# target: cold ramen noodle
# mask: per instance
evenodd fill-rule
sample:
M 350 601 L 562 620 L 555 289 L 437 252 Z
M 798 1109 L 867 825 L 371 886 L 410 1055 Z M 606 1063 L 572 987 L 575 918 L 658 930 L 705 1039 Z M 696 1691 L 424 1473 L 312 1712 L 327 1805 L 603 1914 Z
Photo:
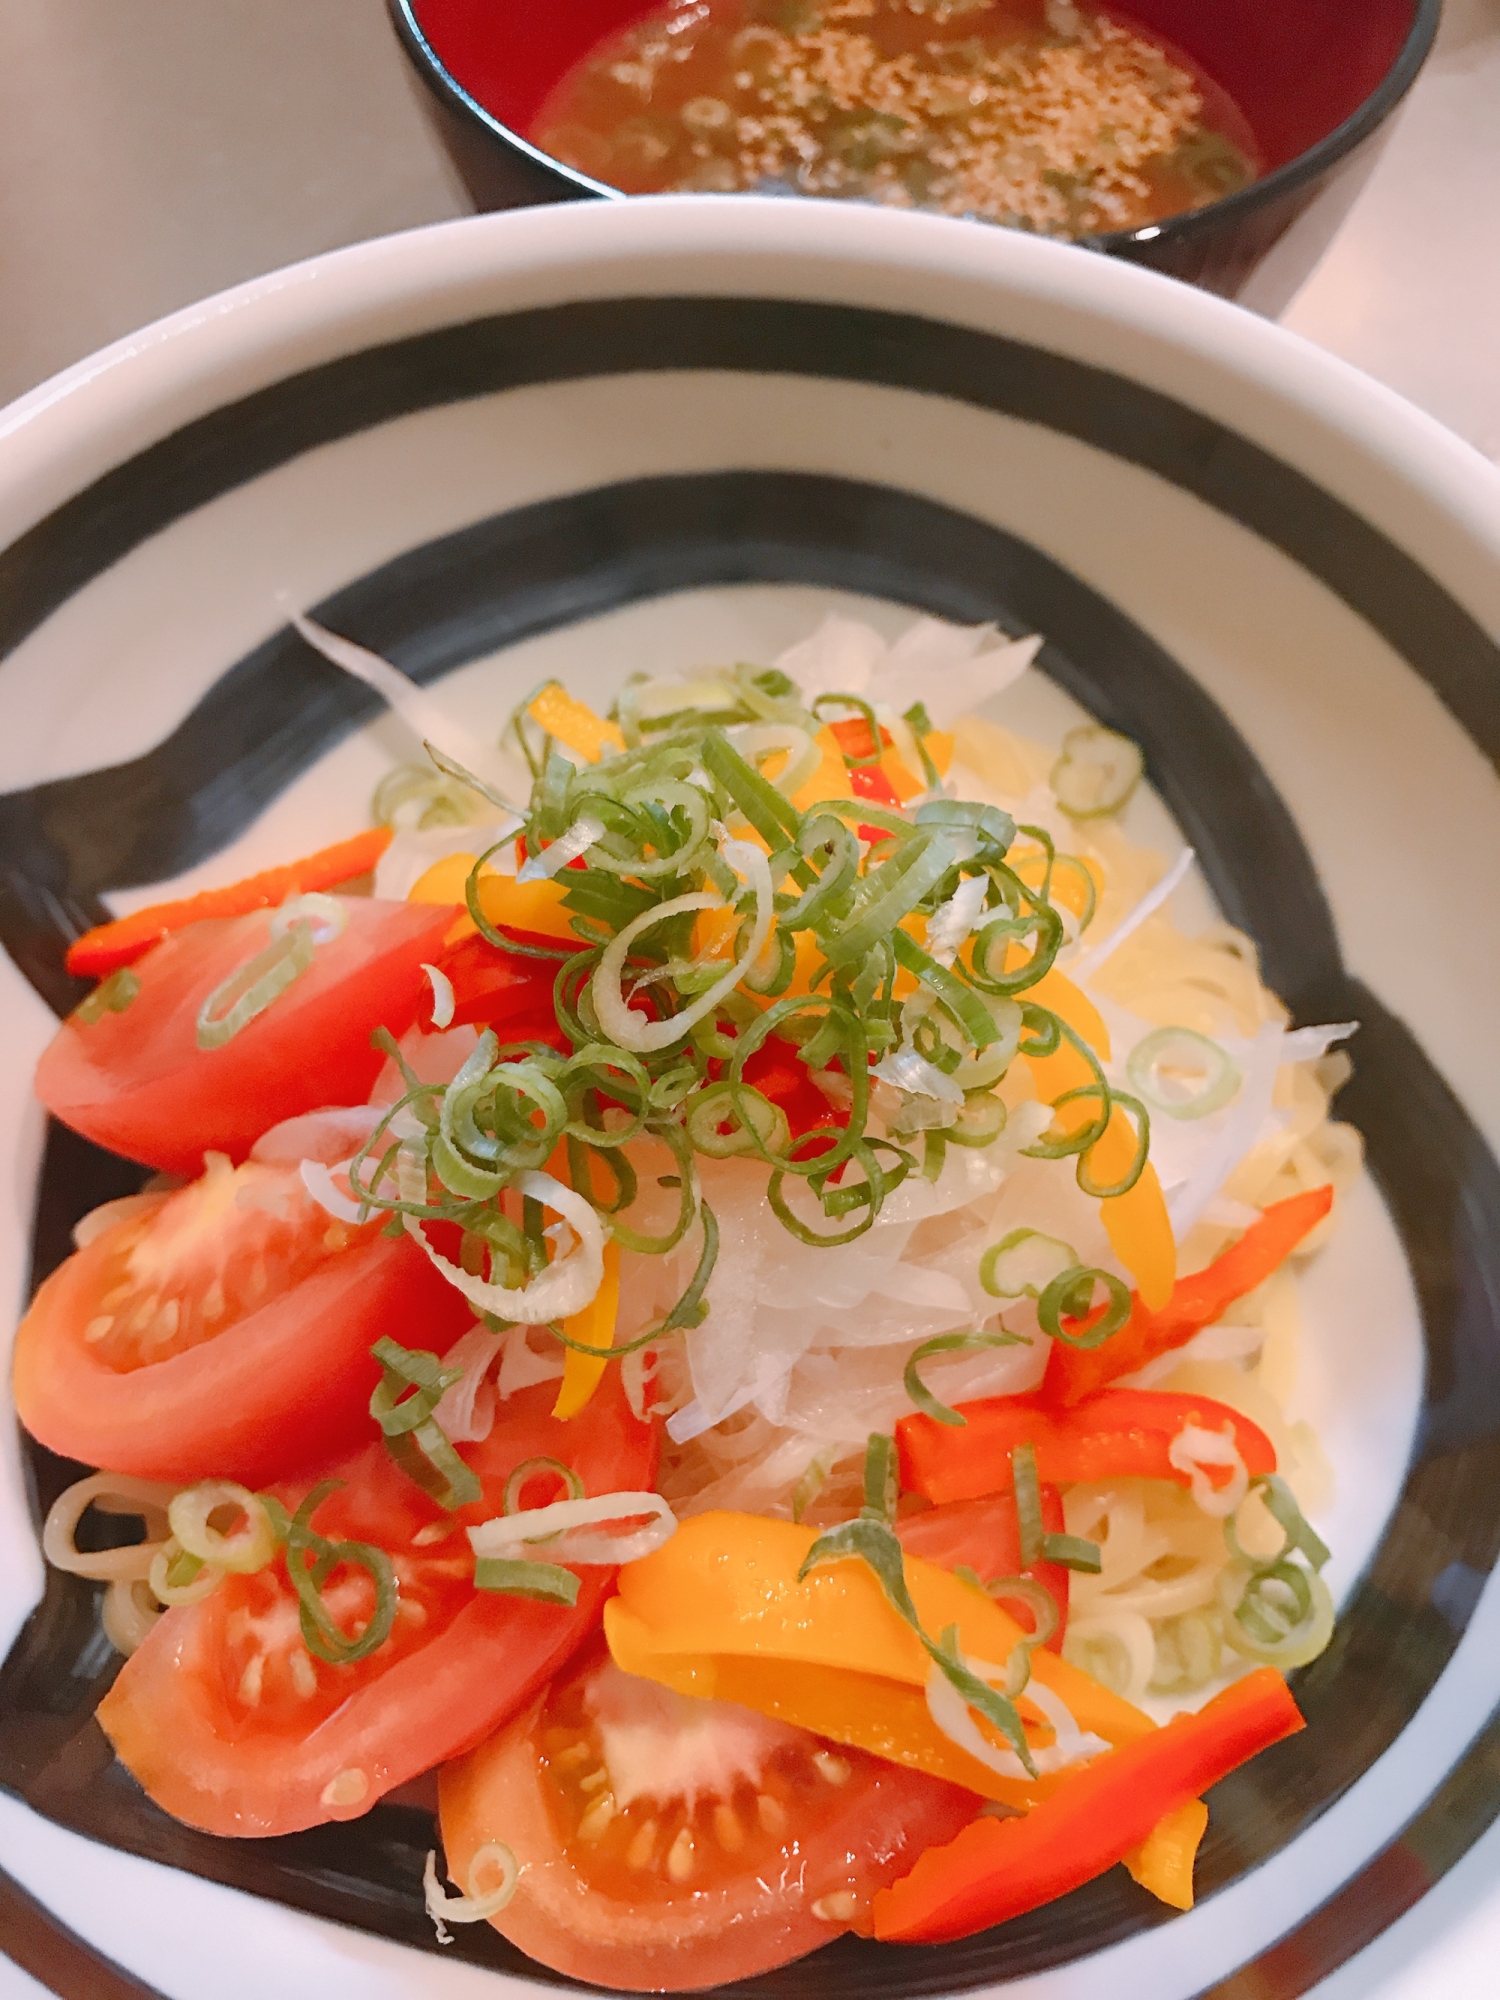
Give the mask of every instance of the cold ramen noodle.
M 531 123 L 530 135 L 544 150 L 596 178 L 633 193 L 676 191 L 802 193 L 925 208 L 1069 238 L 1137 228 L 1204 205 L 1249 184 L 1260 170 L 1257 145 L 1243 114 L 1212 78 L 1126 21 L 1060 0 L 670 0 L 592 51 L 555 86 Z
M 1351 1025 L 1291 1030 L 1242 934 L 1179 929 L 1169 902 L 1192 857 L 1167 865 L 1121 830 L 1142 761 L 1132 743 L 1088 725 L 1045 750 L 974 714 L 1024 672 L 1037 645 L 921 621 L 890 647 L 865 626 L 833 618 L 774 664 L 627 682 L 606 718 L 551 682 L 521 705 L 500 747 L 470 736 L 384 662 L 302 620 L 306 638 L 377 688 L 429 739 L 430 759 L 381 783 L 374 830 L 248 881 L 122 918 L 76 940 L 69 963 L 98 981 L 41 1060 L 38 1093 L 73 1128 L 157 1171 L 140 1193 L 90 1214 L 19 1331 L 14 1388 L 23 1422 L 51 1449 L 105 1468 L 62 1495 L 44 1530 L 51 1562 L 102 1583 L 105 1629 L 127 1658 L 98 1715 L 121 1760 L 166 1811 L 220 1835 L 265 1836 L 362 1814 L 398 1785 L 440 1769 L 442 1855 L 425 1887 L 437 1934 L 483 1919 L 560 1973 L 632 1990 L 698 1987 L 777 1966 L 849 1929 L 914 1946 L 997 1925 L 1122 1864 L 1151 1895 L 1184 1908 L 1216 1780 L 1302 1725 L 1283 1676 L 1326 1646 L 1334 1618 L 1314 1514 L 1327 1481 L 1316 1439 L 1285 1414 L 1298 1348 L 1297 1280 L 1360 1166 L 1357 1140 L 1327 1116 Z M 144 1540 L 103 1549 L 98 1511 L 144 1522 Z

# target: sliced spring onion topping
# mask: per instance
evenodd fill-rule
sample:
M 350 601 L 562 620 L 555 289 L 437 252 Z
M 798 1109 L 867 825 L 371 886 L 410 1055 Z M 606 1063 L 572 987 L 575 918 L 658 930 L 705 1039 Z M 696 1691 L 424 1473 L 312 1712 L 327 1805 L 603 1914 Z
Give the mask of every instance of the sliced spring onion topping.
M 560 1565 L 520 1559 L 494 1558 L 475 1558 L 474 1583 L 476 1589 L 572 1607 L 576 1605 L 580 1587 L 579 1577 L 571 1570 Z
M 441 969 L 424 961 L 420 968 L 427 977 L 432 990 L 433 1001 L 431 1023 L 435 1030 L 445 1030 L 452 1022 L 456 1004 L 455 995 L 451 980 Z
M 330 1540 L 312 1528 L 313 1515 L 341 1482 L 327 1479 L 308 1493 L 292 1517 L 272 1499 L 262 1498 L 284 1545 L 287 1574 L 299 1599 L 299 1622 L 303 1640 L 309 1651 L 331 1665 L 353 1664 L 372 1654 L 389 1637 L 396 1615 L 398 1599 L 396 1576 L 388 1553 L 364 1542 Z M 365 1571 L 373 1587 L 374 1603 L 361 1631 L 351 1636 L 332 1615 L 324 1602 L 324 1590 L 335 1573 L 346 1567 Z
M 1217 1592 L 1227 1642 L 1244 1657 L 1286 1672 L 1317 1657 L 1326 1648 L 1335 1618 L 1332 1596 L 1320 1572 L 1330 1557 L 1327 1547 L 1305 1519 L 1285 1480 L 1275 1474 L 1254 1478 L 1236 1511 L 1225 1518 L 1224 1533 L 1231 1560 L 1218 1579 Z M 1267 1557 L 1247 1554 L 1239 1530 L 1239 1513 L 1250 1499 L 1258 1499 L 1282 1533 L 1281 1547 Z
M 1168 1447 L 1168 1459 L 1174 1468 L 1190 1475 L 1192 1497 L 1202 1512 L 1221 1519 L 1232 1516 L 1248 1491 L 1249 1477 L 1230 1421 L 1219 1433 L 1191 1423 L 1184 1425 Z M 1211 1469 L 1225 1469 L 1230 1477 L 1216 1484 L 1209 1475 Z
M 980 1284 L 994 1298 L 1014 1298 L 1026 1296 L 1036 1299 L 1060 1275 L 1080 1268 L 1076 1251 L 1062 1240 L 1028 1228 L 1012 1230 L 983 1254 L 979 1269 Z
M 445 1391 L 462 1378 L 463 1368 L 444 1369 L 435 1353 L 406 1349 L 389 1337 L 381 1337 L 370 1350 L 382 1369 L 382 1379 L 370 1396 L 369 1413 L 382 1430 L 387 1448 L 396 1465 L 447 1512 L 481 1499 L 480 1480 L 459 1454 L 433 1415 Z
M 469 1892 L 465 1895 L 449 1895 L 442 1887 L 437 1877 L 435 1852 L 428 1851 L 423 1876 L 425 1906 L 434 1923 L 440 1945 L 453 1942 L 446 1927 L 449 1922 L 465 1923 L 486 1921 L 500 1913 L 514 1897 L 519 1880 L 519 1866 L 513 1851 L 504 1843 L 489 1840 L 476 1849 L 468 1869 Z M 496 1875 L 500 1878 L 488 1887 L 481 1886 Z
M 918 1367 L 924 1361 L 945 1353 L 988 1350 L 1026 1343 L 1025 1337 L 1002 1330 L 989 1332 L 958 1332 L 935 1336 L 920 1344 L 911 1355 L 904 1372 L 904 1385 L 908 1396 L 916 1408 L 935 1420 L 949 1426 L 962 1427 L 968 1422 L 958 1411 L 943 1403 L 925 1386 Z
M 1210 1115 L 1232 1101 L 1241 1086 L 1241 1073 L 1235 1061 L 1221 1045 L 1189 1028 L 1165 1026 L 1144 1037 L 1132 1050 L 1125 1067 L 1133 1088 L 1152 1108 L 1178 1120 L 1193 1120 Z
M 72 1019 L 84 1025 L 93 1025 L 103 1018 L 105 1012 L 124 1013 L 140 993 L 140 977 L 129 967 L 121 967 L 104 979 L 73 1011 Z
M 1144 759 L 1138 746 L 1127 738 L 1093 723 L 1070 730 L 1064 737 L 1062 755 L 1053 766 L 1049 782 L 1060 806 L 1070 817 L 1081 820 L 1117 814 L 1128 803 L 1144 773 Z
M 197 1018 L 196 1037 L 199 1049 L 212 1050 L 224 1046 L 256 1018 L 312 966 L 316 947 L 315 930 L 310 919 L 300 918 L 219 985 L 204 999 Z
M 575 1469 L 554 1458 L 537 1455 L 516 1465 L 507 1480 L 502 1495 L 502 1512 L 508 1516 L 522 1513 L 522 1496 L 527 1486 L 534 1478 L 550 1476 L 561 1482 L 568 1499 L 579 1500 L 585 1496 L 584 1484 Z
M 275 1556 L 280 1540 L 263 1501 L 233 1481 L 206 1480 L 175 1495 L 167 1512 L 173 1536 L 187 1554 L 230 1573 L 251 1574 L 265 1567 Z
M 1037 1775 L 1021 1720 L 1013 1699 L 990 1686 L 963 1664 L 951 1633 L 936 1641 L 924 1631 L 906 1583 L 903 1550 L 892 1525 L 897 1485 L 894 1443 L 889 1436 L 874 1433 L 868 1441 L 865 1470 L 866 1503 L 859 1516 L 818 1538 L 798 1571 L 799 1583 L 816 1567 L 829 1562 L 859 1558 L 874 1572 L 890 1605 L 915 1633 L 942 1678 L 955 1689 L 966 1709 L 973 1708 L 1008 1739 L 1026 1773 Z

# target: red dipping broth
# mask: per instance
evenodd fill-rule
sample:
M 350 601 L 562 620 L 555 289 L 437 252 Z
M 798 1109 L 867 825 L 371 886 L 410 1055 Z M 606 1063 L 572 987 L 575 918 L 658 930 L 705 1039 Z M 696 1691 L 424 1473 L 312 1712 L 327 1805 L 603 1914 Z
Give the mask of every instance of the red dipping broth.
M 1381 84 L 1412 31 L 1415 0 L 1193 0 L 1130 0 L 1129 6 L 1104 10 L 1182 51 L 1235 102 L 1249 123 L 1267 171 L 1289 163 L 1340 127 Z M 492 116 L 515 132 L 526 136 L 553 86 L 600 43 L 659 10 L 655 0 L 414 0 L 415 16 L 433 51 L 457 82 Z

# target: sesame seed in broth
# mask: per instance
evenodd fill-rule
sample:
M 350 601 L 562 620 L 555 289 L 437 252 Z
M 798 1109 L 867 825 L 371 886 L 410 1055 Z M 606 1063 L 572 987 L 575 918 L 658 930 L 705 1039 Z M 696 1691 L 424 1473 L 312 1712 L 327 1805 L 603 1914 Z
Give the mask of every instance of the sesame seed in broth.
M 1254 136 L 1226 94 L 1183 58 L 1123 22 L 1064 0 L 676 0 L 598 47 L 554 87 L 532 127 L 532 139 L 553 155 L 627 192 L 776 190 L 869 200 L 980 218 L 1052 235 L 1081 236 L 1141 226 L 1212 201 L 1256 177 Z

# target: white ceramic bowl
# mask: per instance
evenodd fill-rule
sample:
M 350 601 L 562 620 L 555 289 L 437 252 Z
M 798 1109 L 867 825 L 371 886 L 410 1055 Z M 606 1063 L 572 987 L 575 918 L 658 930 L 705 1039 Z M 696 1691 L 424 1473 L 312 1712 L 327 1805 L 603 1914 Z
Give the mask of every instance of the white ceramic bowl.
M 1452 437 L 1369 382 L 1266 323 L 1171 282 L 1052 243 L 862 207 L 679 199 L 490 216 L 339 252 L 208 301 L 69 371 L 0 415 L 0 1103 L 0 1281 L 9 1317 L 108 1168 L 44 1134 L 29 1072 L 72 988 L 60 969 L 65 937 L 101 913 L 266 864 L 347 832 L 400 733 L 287 630 L 287 609 L 305 607 L 498 720 L 516 690 L 560 663 L 585 693 L 636 665 L 769 655 L 837 601 L 892 628 L 913 610 L 1045 631 L 1052 642 L 1025 701 L 1045 725 L 1075 699 L 1145 743 L 1157 796 L 1201 854 L 1209 891 L 1263 946 L 1267 975 L 1303 1019 L 1362 1019 L 1344 1111 L 1367 1131 L 1373 1176 L 1319 1270 L 1306 1397 L 1338 1466 L 1343 1638 L 1300 1682 L 1309 1731 L 1218 1796 L 1199 1909 L 1154 1929 L 1125 1885 L 940 1955 L 839 1948 L 765 1992 L 977 1992 L 1018 1976 L 1039 2000 L 1188 2000 L 1253 1961 L 1257 1995 L 1297 1994 L 1362 1946 L 1489 1823 L 1482 1759 L 1497 1696 L 1500 1381 L 1500 1079 L 1490 1019 L 1499 973 L 1500 476 Z M 211 1843 L 154 1816 L 110 1764 L 80 1695 L 105 1662 L 42 1584 L 13 1435 L 0 1500 L 0 1622 L 15 1641 L 0 1705 L 0 1863 L 82 1939 L 170 1996 L 481 1995 L 535 1990 L 526 1978 L 411 1949 L 423 1929 L 407 1878 L 425 1829 L 387 1818 L 337 1830 L 347 1849 Z

